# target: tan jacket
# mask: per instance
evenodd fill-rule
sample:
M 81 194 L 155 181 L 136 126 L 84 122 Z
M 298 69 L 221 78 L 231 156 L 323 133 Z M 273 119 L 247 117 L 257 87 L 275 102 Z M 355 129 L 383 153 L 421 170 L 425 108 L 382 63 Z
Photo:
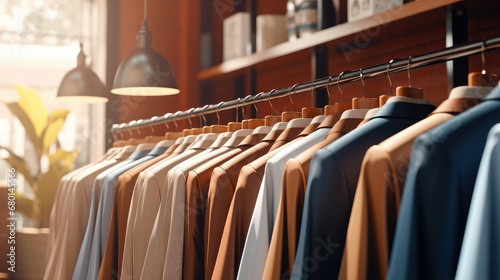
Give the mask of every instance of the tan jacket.
M 450 119 L 474 105 L 479 103 L 478 99 L 459 98 L 446 100 L 425 119 L 411 126 L 377 145 L 371 147 L 365 155 L 363 161 L 347 232 L 346 243 L 339 275 L 339 279 L 385 279 L 387 271 L 390 252 L 395 230 L 400 202 L 413 143 L 417 136 Z
M 234 192 L 240 169 L 247 164 L 267 153 L 271 147 L 281 136 L 283 130 L 273 130 L 259 143 L 218 167 L 214 168 L 212 173 L 208 190 L 206 205 L 204 227 L 205 259 L 205 279 L 210 279 L 213 271 L 226 218 Z M 300 129 L 292 131 L 293 138 L 300 133 Z M 278 140 L 284 142 L 287 140 Z
M 267 161 L 288 145 L 283 145 L 278 148 L 274 148 L 278 146 L 276 142 L 271 148 L 270 152 L 242 168 L 239 175 L 234 195 L 227 217 L 217 257 L 212 276 L 212 279 L 232 279 L 236 278 L 250 222 Z M 306 136 L 315 130 L 319 126 L 319 122 L 307 126 L 294 141 L 298 140 Z M 281 133 L 287 137 L 287 140 L 292 140 L 292 135 L 285 132 Z
M 268 255 L 263 275 L 263 279 L 281 279 L 282 275 L 287 272 L 291 272 L 293 265 L 300 227 L 300 223 L 302 215 L 302 209 L 307 181 L 310 162 L 314 153 L 357 127 L 363 119 L 344 119 L 337 122 L 332 128 L 326 138 L 321 142 L 313 146 L 298 156 L 287 161 L 284 172 L 284 178 L 280 202 L 273 231 Z
M 220 165 L 257 144 L 267 135 L 264 134 L 251 134 L 244 139 L 235 149 L 209 161 L 194 170 L 189 172 L 186 184 L 186 203 L 184 225 L 185 229 L 184 234 L 184 248 L 183 279 L 204 279 L 204 255 L 205 251 L 204 236 L 204 229 L 206 202 L 212 172 L 214 168 Z

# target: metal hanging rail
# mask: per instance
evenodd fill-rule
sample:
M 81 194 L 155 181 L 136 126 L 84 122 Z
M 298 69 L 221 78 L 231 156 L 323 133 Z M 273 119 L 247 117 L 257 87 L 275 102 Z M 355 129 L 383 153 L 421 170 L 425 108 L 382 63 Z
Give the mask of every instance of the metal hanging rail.
M 372 66 L 319 79 L 309 82 L 296 84 L 296 85 L 267 92 L 249 96 L 235 100 L 224 102 L 214 105 L 205 105 L 204 107 L 194 108 L 184 111 L 179 111 L 175 113 L 168 113 L 163 116 L 156 116 L 146 120 L 133 121 L 127 124 L 113 124 L 111 131 L 113 134 L 122 132 L 126 130 L 142 128 L 176 120 L 184 119 L 217 112 L 218 111 L 231 109 L 273 99 L 281 98 L 289 95 L 293 95 L 336 84 L 344 84 L 359 81 L 361 72 L 364 79 L 379 77 L 391 73 L 395 73 L 427 66 L 496 49 L 500 48 L 500 35 L 483 40 L 473 41 L 462 44 L 401 59 L 395 59 L 391 62 Z

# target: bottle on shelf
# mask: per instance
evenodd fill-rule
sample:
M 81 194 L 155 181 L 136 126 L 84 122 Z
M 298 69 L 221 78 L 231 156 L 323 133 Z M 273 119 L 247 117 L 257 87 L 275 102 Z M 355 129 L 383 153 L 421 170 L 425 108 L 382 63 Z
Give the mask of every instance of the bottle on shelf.
M 299 37 L 302 37 L 317 31 L 317 0 L 295 0 L 296 8 L 295 18 L 298 30 Z
M 286 7 L 287 15 L 287 25 L 288 39 L 289 41 L 293 41 L 297 39 L 298 37 L 298 30 L 295 17 L 296 10 L 296 6 L 294 0 L 288 0 Z

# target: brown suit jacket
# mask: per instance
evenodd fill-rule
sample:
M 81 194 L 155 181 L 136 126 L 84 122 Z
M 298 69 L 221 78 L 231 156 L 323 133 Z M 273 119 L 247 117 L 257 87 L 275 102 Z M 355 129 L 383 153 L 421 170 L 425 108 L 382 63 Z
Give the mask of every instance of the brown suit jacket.
M 186 185 L 186 206 L 184 240 L 184 250 L 183 279 L 204 279 L 204 254 L 205 250 L 204 237 L 204 228 L 206 204 L 211 175 L 214 168 L 220 165 L 257 144 L 267 135 L 265 134 L 250 134 L 237 147 L 237 148 L 207 162 L 194 170 L 189 172 Z
M 105 251 L 99 272 L 98 280 L 119 279 L 122 262 L 125 236 L 128 217 L 129 209 L 134 187 L 140 172 L 171 155 L 179 145 L 174 143 L 162 155 L 138 165 L 119 176 L 114 193 L 113 206 L 110 223 L 110 228 Z
M 283 274 L 291 271 L 293 265 L 300 227 L 300 223 L 302 216 L 302 212 L 310 162 L 314 153 L 357 127 L 363 119 L 344 119 L 338 121 L 336 124 L 330 123 L 331 129 L 325 140 L 313 146 L 296 157 L 287 161 L 284 172 L 282 191 L 275 224 L 273 231 L 268 255 L 262 279 L 282 279 Z
M 411 126 L 377 145 L 371 147 L 364 156 L 347 232 L 346 243 L 339 275 L 339 279 L 385 279 L 398 213 L 400 202 L 413 143 L 416 137 L 471 107 L 479 103 L 478 99 L 459 98 L 446 100 L 433 112 L 425 119 Z
M 226 218 L 231 201 L 233 196 L 236 183 L 241 167 L 267 153 L 273 144 L 279 139 L 284 130 L 273 130 L 259 143 L 226 162 L 220 166 L 214 168 L 211 176 L 206 203 L 204 227 L 205 261 L 205 278 L 210 279 L 213 271 Z M 294 137 L 300 133 L 300 129 L 293 130 Z M 278 140 L 283 143 L 286 140 Z
M 275 149 L 247 165 L 241 168 L 233 198 L 226 220 L 220 245 L 219 250 L 211 279 L 235 279 L 237 275 L 242 253 L 244 246 L 249 225 L 261 183 L 267 161 L 285 147 L 285 144 L 276 149 L 276 143 L 271 147 Z M 319 122 L 308 126 L 293 140 L 296 141 L 306 136 L 315 130 L 319 126 Z M 290 143 L 292 139 L 291 134 L 286 134 Z

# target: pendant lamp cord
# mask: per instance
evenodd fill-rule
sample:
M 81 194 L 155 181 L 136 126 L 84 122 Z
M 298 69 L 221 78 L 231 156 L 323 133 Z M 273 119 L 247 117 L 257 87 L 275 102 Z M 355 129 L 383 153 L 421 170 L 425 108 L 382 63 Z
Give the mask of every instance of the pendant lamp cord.
M 147 19 L 147 0 L 144 0 L 144 21 L 148 20 Z

